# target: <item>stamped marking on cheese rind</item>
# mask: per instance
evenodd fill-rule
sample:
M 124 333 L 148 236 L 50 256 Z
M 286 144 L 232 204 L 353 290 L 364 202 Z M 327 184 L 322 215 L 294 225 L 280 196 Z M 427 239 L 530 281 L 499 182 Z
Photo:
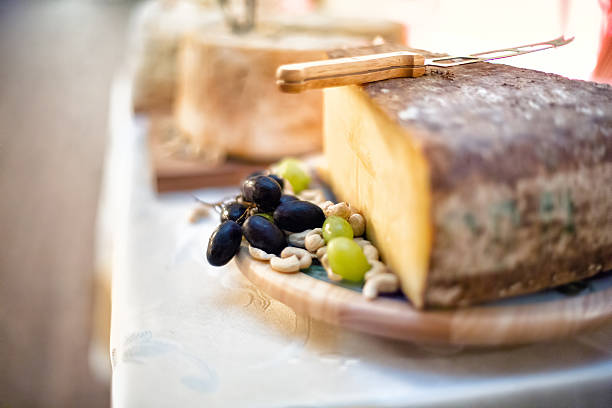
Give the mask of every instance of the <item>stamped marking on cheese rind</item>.
M 612 162 L 578 172 L 565 172 L 524 180 L 513 188 L 502 185 L 484 185 L 468 187 L 438 202 L 434 212 L 436 216 L 436 244 L 432 257 L 432 269 L 428 281 L 428 303 L 434 305 L 467 304 L 534 291 L 593 275 L 599 271 L 612 268 L 612 230 L 609 226 L 612 205 L 605 189 L 593 188 L 593 180 L 612 180 Z M 589 266 L 593 263 L 603 265 L 597 271 Z
M 574 218 L 575 206 L 572 196 L 572 190 L 568 188 L 554 191 L 549 189 L 542 192 L 540 196 L 539 209 L 538 213 L 539 219 L 542 225 L 542 231 L 546 232 L 555 222 L 563 224 L 563 232 L 570 234 L 576 234 L 576 227 Z

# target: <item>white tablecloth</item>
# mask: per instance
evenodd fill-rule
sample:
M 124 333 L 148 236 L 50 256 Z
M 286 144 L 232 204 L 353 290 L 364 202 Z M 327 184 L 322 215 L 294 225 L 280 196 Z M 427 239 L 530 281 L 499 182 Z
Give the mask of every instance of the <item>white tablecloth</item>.
M 425 406 L 448 407 L 466 406 L 612 407 L 612 326 L 562 342 L 501 349 L 465 350 L 458 348 L 435 348 L 387 340 L 340 329 L 297 314 L 250 284 L 232 263 L 220 268 L 209 267 L 205 259 L 205 246 L 218 221 L 215 216 L 193 225 L 187 221 L 195 202 L 189 193 L 158 195 L 154 194 L 145 138 L 147 121 L 130 115 L 128 83 L 119 79 L 113 89 L 111 122 L 112 138 L 107 170 L 111 187 L 106 201 L 114 210 L 105 222 L 112 224 L 113 258 L 111 345 L 113 407 L 132 407 L 402 407 Z M 229 188 L 197 191 L 197 195 L 205 200 L 214 201 L 237 191 Z

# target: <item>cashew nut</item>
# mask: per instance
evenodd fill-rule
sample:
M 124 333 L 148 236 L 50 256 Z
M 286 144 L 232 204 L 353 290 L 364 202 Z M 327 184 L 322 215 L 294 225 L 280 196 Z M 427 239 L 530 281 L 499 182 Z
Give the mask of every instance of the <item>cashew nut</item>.
M 249 245 L 248 249 L 250 254 L 254 259 L 263 261 L 267 261 L 273 258 L 274 256 L 273 254 L 269 254 L 262 250 L 253 246 Z
M 331 201 L 326 201 L 321 204 L 320 203 L 320 207 L 324 212 L 327 215 L 326 213 L 329 207 L 333 206 L 335 204 Z
M 316 254 L 317 258 L 321 259 L 327 252 L 327 246 L 324 246 L 320 248 L 316 251 Z
M 325 201 L 325 197 L 323 192 L 320 190 L 314 189 L 310 189 L 312 190 L 303 190 L 298 196 L 299 198 L 303 200 L 308 201 L 315 203 L 320 203 Z
M 353 235 L 356 237 L 363 235 L 365 231 L 365 220 L 363 216 L 361 214 L 357 213 L 353 213 L 353 214 L 349 216 L 348 221 L 351 226 L 353 230 Z
M 362 247 L 366 245 L 371 244 L 368 240 L 362 237 L 356 237 L 358 238 L 354 238 L 355 243 L 356 243 Z
M 199 220 L 208 216 L 210 211 L 208 207 L 204 205 L 201 204 L 194 208 L 190 215 L 189 220 L 190 223 L 195 223 L 199 221 Z
M 317 228 L 312 230 L 306 235 L 304 243 L 307 250 L 311 252 L 315 252 L 321 247 L 325 246 L 325 241 L 322 236 L 322 232 L 321 228 Z
M 333 272 L 329 264 L 328 258 L 327 254 L 324 254 L 320 259 L 321 264 L 327 273 L 328 278 L 332 281 L 336 281 L 337 282 L 342 280 L 342 276 Z
M 364 238 L 358 237 L 359 238 L 354 238 L 354 242 L 358 244 L 362 249 L 366 257 L 370 261 L 375 261 L 379 259 L 379 254 L 377 249 L 371 242 Z
M 389 269 L 386 265 L 379 261 L 373 260 L 368 260 L 371 266 L 371 267 L 365 275 L 365 280 L 367 281 L 368 280 L 375 275 L 383 273 L 390 273 Z
M 293 255 L 287 258 L 273 257 L 270 261 L 270 265 L 274 270 L 285 273 L 294 273 L 299 271 L 300 267 L 300 262 L 297 257 L 297 256 Z
M 338 216 L 345 219 L 348 219 L 351 214 L 351 212 L 348 206 L 345 202 L 340 202 L 342 203 L 335 204 L 328 207 L 327 208 L 324 212 L 327 218 L 328 217 L 334 215 L 334 216 Z
M 348 206 L 351 213 L 351 215 L 356 214 L 360 214 L 360 212 L 356 209 L 349 203 Z
M 288 236 L 288 240 L 289 244 L 297 247 L 304 248 L 305 244 L 304 243 L 306 235 L 312 230 L 306 230 L 298 233 L 290 233 Z
M 322 228 L 316 228 L 309 231 L 307 235 L 312 235 L 316 234 L 321 235 L 322 233 Z
M 292 256 L 296 256 L 299 261 L 299 269 L 305 269 L 311 266 L 312 260 L 312 256 L 307 250 L 295 247 L 285 247 L 281 253 L 281 258 L 288 258 Z
M 399 281 L 396 275 L 389 273 L 383 273 L 372 276 L 368 281 L 367 279 L 363 289 L 363 294 L 366 299 L 371 300 L 377 297 L 381 293 L 393 293 L 399 289 Z
M 303 200 L 308 200 L 314 198 L 316 194 L 317 190 L 311 189 L 304 189 L 306 190 L 302 190 L 297 196 Z
M 362 246 L 362 250 L 368 261 L 377 261 L 379 258 L 379 254 L 377 248 L 370 244 Z

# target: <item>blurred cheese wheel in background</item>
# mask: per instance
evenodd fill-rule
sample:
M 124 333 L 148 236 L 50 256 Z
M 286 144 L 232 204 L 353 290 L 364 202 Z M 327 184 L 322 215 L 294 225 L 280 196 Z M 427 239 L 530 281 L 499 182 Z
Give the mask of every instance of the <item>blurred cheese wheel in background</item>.
M 258 162 L 270 162 L 288 155 L 298 155 L 321 150 L 322 91 L 314 91 L 298 94 L 283 94 L 276 88 L 275 73 L 278 65 L 326 58 L 326 50 L 343 47 L 351 47 L 369 44 L 377 37 L 387 42 L 404 43 L 404 30 L 401 24 L 382 21 L 345 20 L 317 15 L 308 15 L 295 20 L 259 20 L 255 30 L 243 35 L 232 35 L 224 26 L 192 33 L 185 38 L 179 53 L 177 101 L 175 107 L 175 123 L 181 135 L 203 152 L 202 157 L 219 160 L 227 156 Z
M 180 41 L 186 32 L 197 29 L 204 30 L 210 25 L 217 24 L 224 20 L 220 9 L 213 7 L 210 1 L 177 0 L 173 1 L 165 0 L 159 1 L 148 1 L 139 5 L 132 17 L 129 41 L 127 64 L 132 80 L 132 99 L 134 110 L 139 113 L 166 112 L 170 111 L 175 99 L 176 87 L 176 62 Z

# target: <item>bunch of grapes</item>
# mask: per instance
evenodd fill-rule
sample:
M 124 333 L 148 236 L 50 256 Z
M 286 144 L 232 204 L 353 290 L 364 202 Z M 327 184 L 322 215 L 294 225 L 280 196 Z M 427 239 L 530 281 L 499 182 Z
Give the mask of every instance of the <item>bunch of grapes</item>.
M 296 194 L 308 187 L 311 178 L 298 160 L 292 159 L 285 159 L 275 169 L 275 174 L 269 171 L 254 173 L 242 183 L 241 194 L 231 201 L 219 203 L 218 207 L 221 217 L 221 224 L 211 235 L 207 250 L 207 261 L 214 266 L 226 265 L 238 253 L 243 236 L 252 247 L 277 256 L 289 245 L 285 233 L 296 233 L 321 228 L 323 238 L 327 246 L 327 254 L 330 268 L 344 279 L 355 282 L 363 281 L 365 274 L 371 267 L 362 249 L 353 239 L 353 229 L 344 218 L 332 215 L 326 218 L 324 211 L 317 205 L 284 192 L 287 182 Z
M 221 223 L 211 236 L 207 247 L 207 261 L 214 266 L 221 266 L 227 264 L 239 250 L 243 236 L 253 247 L 278 256 L 288 244 L 284 231 L 295 232 L 322 227 L 326 217 L 320 207 L 312 203 L 300 200 L 296 195 L 284 194 L 285 183 L 289 182 L 296 193 L 307 187 L 310 182 L 310 176 L 297 161 L 289 159 L 281 162 L 277 169 L 278 174 L 267 172 L 254 173 L 242 183 L 240 195 L 233 200 L 218 204 Z

